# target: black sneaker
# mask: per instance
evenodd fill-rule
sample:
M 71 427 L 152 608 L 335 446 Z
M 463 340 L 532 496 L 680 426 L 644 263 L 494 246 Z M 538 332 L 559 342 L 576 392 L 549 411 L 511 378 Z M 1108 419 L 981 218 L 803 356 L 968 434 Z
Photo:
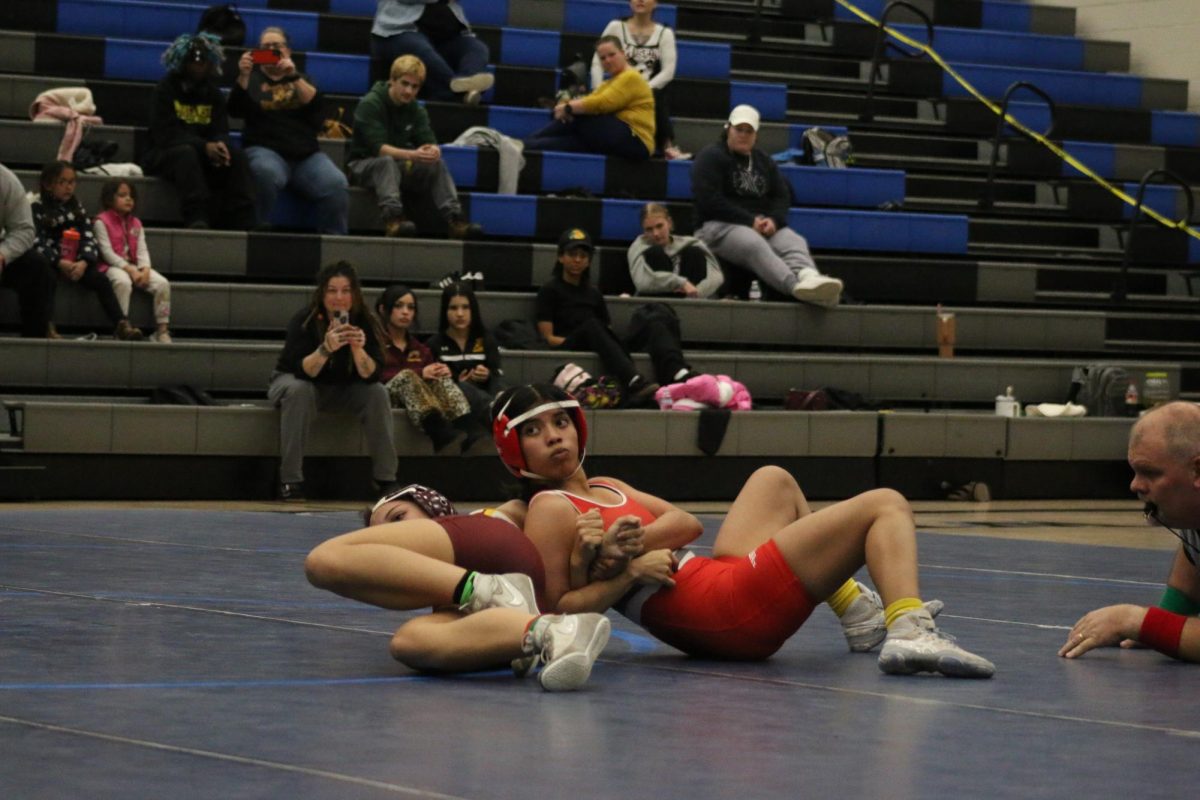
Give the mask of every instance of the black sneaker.
M 280 499 L 286 502 L 303 502 L 306 500 L 303 489 L 303 483 L 280 483 L 279 495 Z
M 638 375 L 633 378 L 625 389 L 622 407 L 629 408 L 658 408 L 655 399 L 655 394 L 660 388 L 658 384 L 646 381 L 642 376 Z

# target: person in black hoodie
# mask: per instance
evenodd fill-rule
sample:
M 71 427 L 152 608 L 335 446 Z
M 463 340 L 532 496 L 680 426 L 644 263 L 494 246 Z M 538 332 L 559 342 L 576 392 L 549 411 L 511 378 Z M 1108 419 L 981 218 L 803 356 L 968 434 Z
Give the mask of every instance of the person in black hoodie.
M 215 79 L 220 72 L 223 54 L 219 38 L 209 33 L 180 35 L 161 57 L 168 71 L 155 88 L 150 113 L 150 148 L 143 158 L 143 166 L 147 174 L 161 176 L 173 185 L 179 193 L 184 224 L 190 228 L 222 227 L 245 230 L 253 228 L 256 223 L 250 174 L 245 154 L 229 142 L 226 102 Z
M 732 110 L 719 142 L 709 146 L 698 154 L 691 170 L 698 227 L 695 234 L 715 255 L 753 273 L 767 285 L 800 301 L 828 307 L 838 305 L 843 286 L 840 280 L 822 275 L 816 267 L 804 238 L 788 227 L 787 217 L 791 198 L 790 189 L 770 156 L 755 147 L 760 118 L 758 111 L 749 105 L 739 105 Z
M 268 221 L 279 191 L 287 186 L 316 205 L 316 226 L 319 233 L 346 234 L 348 227 L 348 184 L 345 174 L 319 147 L 317 136 L 323 125 L 323 95 L 308 76 L 297 71 L 285 30 L 268 26 L 260 35 L 257 51 L 245 51 L 239 61 L 239 73 L 229 97 L 228 109 L 232 116 L 244 118 L 243 143 L 250 170 L 254 178 L 257 216 L 263 224 Z M 273 62 L 255 64 L 255 52 L 261 58 L 274 58 Z

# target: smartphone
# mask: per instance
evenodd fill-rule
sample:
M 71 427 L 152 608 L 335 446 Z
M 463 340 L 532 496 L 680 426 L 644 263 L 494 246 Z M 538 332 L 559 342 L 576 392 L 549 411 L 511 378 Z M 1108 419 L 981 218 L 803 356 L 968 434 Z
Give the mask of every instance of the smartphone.
M 342 310 L 335 310 L 333 313 L 333 317 L 334 321 L 341 325 L 345 325 L 349 324 L 349 315 L 348 311 Z
M 279 63 L 281 59 L 281 55 L 279 51 L 274 49 L 267 48 L 263 49 L 251 49 L 252 63 L 257 65 L 260 64 L 274 65 Z

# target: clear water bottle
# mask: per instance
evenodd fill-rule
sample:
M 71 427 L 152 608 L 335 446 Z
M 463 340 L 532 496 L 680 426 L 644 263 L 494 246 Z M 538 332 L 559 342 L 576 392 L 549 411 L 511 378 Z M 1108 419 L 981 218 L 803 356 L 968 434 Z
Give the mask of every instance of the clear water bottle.
M 1170 383 L 1167 372 L 1147 372 L 1143 386 L 1142 401 L 1146 407 L 1151 407 L 1171 401 Z
M 758 280 L 752 280 L 749 287 L 748 294 L 748 298 L 750 301 L 757 302 L 761 301 L 763 297 L 761 286 Z

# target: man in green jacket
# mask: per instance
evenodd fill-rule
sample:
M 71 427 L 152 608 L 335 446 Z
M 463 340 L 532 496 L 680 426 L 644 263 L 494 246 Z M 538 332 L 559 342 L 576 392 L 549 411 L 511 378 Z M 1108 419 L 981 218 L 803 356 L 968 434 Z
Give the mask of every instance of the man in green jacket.
M 358 104 L 354 118 L 354 129 L 347 166 L 352 184 L 374 188 L 388 237 L 412 236 L 417 233 L 417 226 L 404 215 L 401 191 L 411 200 L 428 198 L 447 221 L 450 238 L 465 239 L 482 234 L 481 226 L 468 221 L 463 214 L 453 179 L 441 155 L 425 109 L 415 100 L 426 77 L 425 64 L 415 56 L 405 55 L 396 59 L 391 66 L 389 80 L 377 82 Z

